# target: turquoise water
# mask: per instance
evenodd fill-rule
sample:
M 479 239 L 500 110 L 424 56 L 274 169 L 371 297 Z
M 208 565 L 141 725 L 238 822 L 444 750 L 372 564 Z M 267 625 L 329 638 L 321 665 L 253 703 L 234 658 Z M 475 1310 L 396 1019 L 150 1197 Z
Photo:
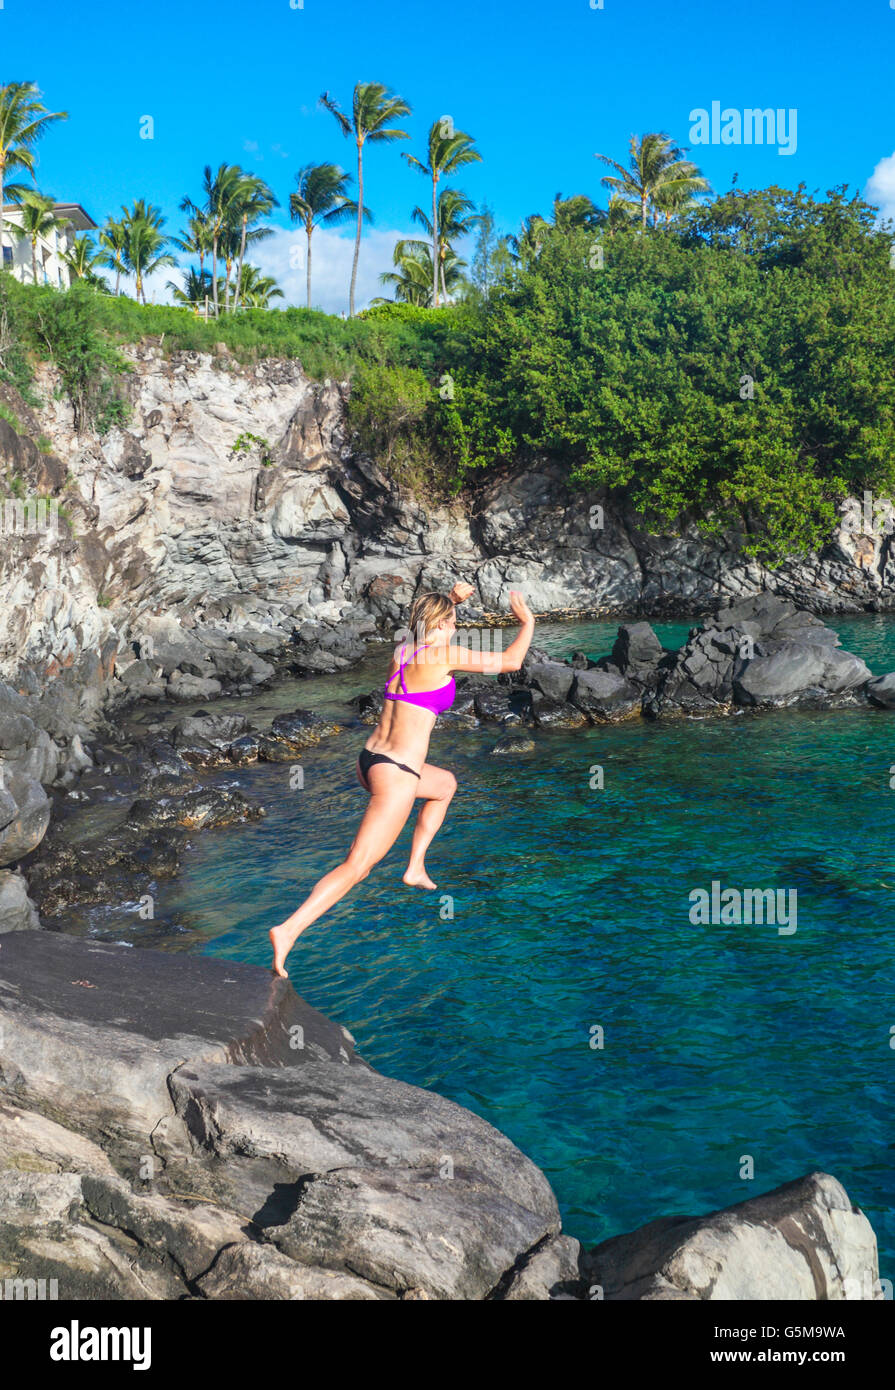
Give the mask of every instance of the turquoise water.
M 870 1218 L 879 1237 L 882 1275 L 895 1276 L 895 1133 L 891 923 L 895 906 L 895 793 L 888 784 L 895 757 L 895 721 L 887 711 L 850 710 L 741 716 L 717 721 L 628 725 L 538 736 L 535 752 L 516 759 L 488 758 L 496 733 L 435 730 L 430 757 L 454 769 L 461 787 L 429 858 L 438 893 L 406 889 L 400 880 L 411 833 L 356 891 L 302 938 L 289 961 L 293 984 L 312 1004 L 350 1027 L 364 1056 L 381 1071 L 447 1095 L 496 1124 L 546 1171 L 556 1191 L 567 1231 L 590 1244 L 670 1212 L 697 1213 L 745 1199 L 817 1168 L 834 1173 Z M 368 730 L 357 727 L 304 756 L 305 789 L 290 791 L 288 768 L 270 765 L 218 776 L 264 801 L 266 821 L 197 836 L 181 879 L 163 894 L 161 905 L 207 935 L 207 953 L 268 965 L 267 928 L 294 908 L 319 875 L 344 856 L 364 805 L 352 762 Z M 690 925 L 688 894 L 718 879 L 726 887 L 795 889 L 798 896 L 797 932 L 784 937 L 773 925 Z M 379 656 L 345 679 L 296 683 L 267 699 L 268 710 L 309 704 L 343 709 L 339 698 L 381 680 Z M 895 621 L 878 617 L 836 622 L 844 644 L 879 673 L 895 668 Z M 561 656 L 581 647 L 597 656 L 610 649 L 617 623 L 541 626 L 535 640 Z M 684 640 L 689 623 L 656 625 L 667 646 Z M 604 789 L 588 786 L 595 764 L 604 767 Z M 745 1155 L 754 1161 L 753 1180 L 739 1176 Z M 444 920 L 443 893 L 453 898 L 453 917 Z

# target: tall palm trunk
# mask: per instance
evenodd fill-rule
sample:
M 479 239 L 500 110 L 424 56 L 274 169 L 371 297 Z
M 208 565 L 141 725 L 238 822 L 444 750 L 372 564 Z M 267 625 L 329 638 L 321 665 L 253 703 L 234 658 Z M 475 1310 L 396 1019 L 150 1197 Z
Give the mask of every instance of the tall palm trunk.
M 119 298 L 120 290 L 121 266 L 120 263 L 120 252 L 118 260 L 116 264 L 116 277 L 115 296 Z
M 3 256 L 4 235 L 3 204 L 4 196 L 3 191 L 4 187 L 5 159 L 0 161 L 0 269 L 4 269 Z
M 242 224 L 241 241 L 238 265 L 238 271 L 237 284 L 238 294 L 243 292 L 243 268 L 247 237 L 247 213 L 243 213 Z M 238 307 L 238 298 L 235 307 Z
M 438 308 L 439 300 L 439 288 L 438 284 L 439 274 L 439 242 L 437 222 L 437 188 L 438 176 L 437 172 L 433 172 L 432 189 L 432 218 L 433 240 L 433 306 Z
M 232 263 L 232 259 L 228 256 L 225 261 L 225 312 L 229 311 L 230 291 L 231 286 L 230 282 Z
M 217 277 L 217 264 L 218 234 L 216 230 L 213 238 L 212 257 L 212 282 L 213 300 L 215 312 L 215 318 L 219 318 L 219 303 Z
M 349 296 L 349 316 L 353 317 L 355 313 L 355 290 L 362 230 L 363 208 L 363 179 L 362 156 L 363 139 L 357 138 L 358 194 L 358 207 L 356 236 Z
M 442 256 L 441 263 L 441 280 L 443 299 L 446 305 L 448 301 L 448 296 L 446 286 L 444 262 L 444 258 Z
M 307 308 L 311 309 L 311 272 L 312 250 L 312 227 L 310 222 L 307 227 L 307 270 L 306 274 L 307 280 Z
M 38 285 L 37 268 L 37 257 L 36 253 L 37 249 L 37 237 L 31 237 L 32 262 L 33 284 Z

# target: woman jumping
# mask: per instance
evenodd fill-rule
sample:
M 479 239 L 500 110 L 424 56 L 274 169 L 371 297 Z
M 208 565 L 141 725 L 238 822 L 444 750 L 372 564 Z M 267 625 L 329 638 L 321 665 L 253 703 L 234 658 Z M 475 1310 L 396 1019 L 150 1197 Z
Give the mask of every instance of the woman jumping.
M 432 593 L 421 595 L 412 604 L 408 627 L 419 643 L 405 658 L 406 643 L 393 658 L 384 690 L 383 710 L 377 728 L 369 736 L 357 762 L 358 781 L 371 798 L 345 862 L 326 874 L 291 916 L 270 930 L 276 974 L 287 978 L 284 962 L 299 935 L 362 880 L 393 846 L 409 816 L 416 798 L 422 799 L 403 883 L 433 890 L 437 888 L 425 869 L 425 853 L 441 825 L 458 783 L 452 773 L 426 762 L 430 737 L 438 714 L 450 709 L 456 695 L 452 671 L 494 675 L 519 670 L 532 640 L 535 619 L 520 593 L 509 592 L 510 607 L 520 624 L 520 631 L 504 652 L 474 652 L 452 641 L 456 628 L 455 605 L 472 595 L 472 586 L 458 582 L 448 596 Z

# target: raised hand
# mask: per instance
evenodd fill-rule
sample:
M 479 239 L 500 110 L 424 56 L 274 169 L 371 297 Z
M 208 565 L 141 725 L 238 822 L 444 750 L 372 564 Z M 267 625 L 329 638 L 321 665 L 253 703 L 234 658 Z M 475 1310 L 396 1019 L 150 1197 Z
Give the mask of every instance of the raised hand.
M 469 598 L 474 593 L 474 587 L 467 583 L 458 581 L 453 587 L 449 596 L 454 604 L 458 604 Z
M 520 623 L 524 623 L 528 621 L 534 621 L 534 616 L 527 604 L 521 592 L 511 590 L 509 594 L 509 602 L 511 610 Z

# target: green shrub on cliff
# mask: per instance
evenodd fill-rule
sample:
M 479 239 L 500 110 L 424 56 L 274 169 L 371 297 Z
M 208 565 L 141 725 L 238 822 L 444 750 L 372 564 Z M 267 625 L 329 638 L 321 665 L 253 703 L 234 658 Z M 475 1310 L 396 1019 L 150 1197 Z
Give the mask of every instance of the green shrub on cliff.
M 543 455 L 564 463 L 572 481 L 614 489 L 660 525 L 690 510 L 708 531 L 730 525 L 744 531 L 746 552 L 770 559 L 815 545 L 829 529 L 838 501 L 850 490 L 893 491 L 895 479 L 895 275 L 890 267 L 890 238 L 875 226 L 875 209 L 836 190 L 822 203 L 799 191 L 774 190 L 730 195 L 691 218 L 684 231 L 607 237 L 600 256 L 592 233 L 545 233 L 538 256 L 528 256 L 492 296 L 457 365 L 459 407 L 469 438 L 469 467 Z
M 465 432 L 454 402 L 444 395 L 444 386 L 435 386 L 419 368 L 377 363 L 361 363 L 353 375 L 347 411 L 348 423 L 357 445 L 375 459 L 389 476 L 424 496 L 446 496 L 456 484 L 465 463 Z
M 120 376 L 129 369 L 127 363 L 115 349 L 101 326 L 99 308 L 102 300 L 91 288 L 78 281 L 66 293 L 49 286 L 23 287 L 9 275 L 4 275 L 2 291 L 7 313 L 20 353 L 29 352 L 54 364 L 59 373 L 63 390 L 72 404 L 76 430 L 92 428 L 103 434 L 115 423 L 123 423 L 128 414 L 128 407 L 120 388 Z

